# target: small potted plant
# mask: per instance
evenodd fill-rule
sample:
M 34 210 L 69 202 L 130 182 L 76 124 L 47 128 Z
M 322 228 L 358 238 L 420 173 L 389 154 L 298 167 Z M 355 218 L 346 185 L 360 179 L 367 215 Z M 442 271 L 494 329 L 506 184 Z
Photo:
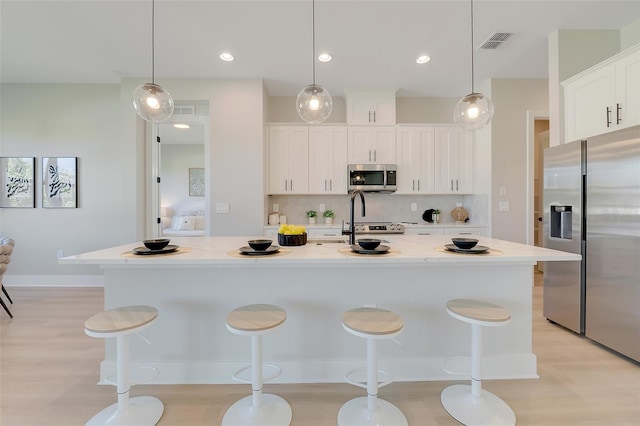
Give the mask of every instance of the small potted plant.
M 436 209 L 434 209 L 432 213 L 432 217 L 433 223 L 439 223 L 440 219 L 440 210 Z
M 325 219 L 325 223 L 327 224 L 331 224 L 333 223 L 334 213 L 332 210 L 325 210 L 323 214 L 323 216 Z
M 308 219 L 308 223 L 311 224 L 315 224 L 316 222 L 317 212 L 314 210 L 310 210 L 306 212 L 306 215 Z

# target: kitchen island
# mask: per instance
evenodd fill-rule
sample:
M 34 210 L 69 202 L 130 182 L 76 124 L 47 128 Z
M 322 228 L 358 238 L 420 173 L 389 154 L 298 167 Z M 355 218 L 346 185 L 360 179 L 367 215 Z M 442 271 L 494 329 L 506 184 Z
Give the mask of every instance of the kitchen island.
M 389 341 L 379 346 L 380 368 L 392 372 L 396 381 L 449 380 L 466 378 L 465 373 L 453 375 L 442 370 L 446 360 L 448 370 L 468 370 L 463 360 L 453 358 L 469 354 L 470 329 L 467 325 L 450 317 L 445 310 L 447 300 L 455 298 L 477 298 L 500 304 L 512 313 L 512 321 L 507 327 L 488 328 L 484 333 L 484 373 L 486 378 L 537 378 L 536 358 L 532 351 L 532 267 L 538 261 L 579 261 L 579 255 L 481 237 L 479 244 L 491 248 L 485 254 L 463 254 L 446 251 L 443 246 L 451 242 L 448 236 L 394 236 L 387 237 L 390 253 L 381 255 L 360 255 L 350 252 L 348 244 L 329 239 L 311 240 L 304 246 L 282 247 L 279 253 L 267 256 L 248 256 L 238 253 L 250 237 L 175 238 L 170 242 L 180 247 L 177 252 L 161 255 L 134 255 L 131 250 L 143 244 L 134 243 L 59 259 L 63 264 L 97 264 L 103 268 L 105 309 L 126 305 L 148 304 L 159 309 L 158 321 L 143 334 L 153 345 L 148 345 L 140 339 L 132 339 L 131 363 L 156 366 L 161 372 L 153 383 L 232 383 L 231 375 L 250 359 L 250 340 L 229 333 L 224 323 L 229 310 L 246 304 L 267 303 L 280 305 L 288 312 L 285 326 L 264 338 L 264 360 L 282 365 L 283 373 L 275 382 L 290 383 L 342 382 L 346 372 L 365 363 L 365 343 L 345 332 L 340 324 L 343 311 L 360 306 L 377 306 L 395 311 L 403 318 L 406 327 L 398 339 L 401 346 Z M 102 381 L 113 373 L 115 366 L 115 343 L 107 339 L 105 359 L 100 367 Z

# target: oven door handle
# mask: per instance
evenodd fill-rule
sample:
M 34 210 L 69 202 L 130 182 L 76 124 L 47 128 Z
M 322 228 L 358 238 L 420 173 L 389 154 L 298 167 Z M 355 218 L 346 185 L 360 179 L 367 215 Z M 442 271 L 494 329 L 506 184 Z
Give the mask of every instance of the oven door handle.
M 383 177 L 383 188 L 386 188 L 387 186 L 387 168 L 388 167 L 384 166 Z

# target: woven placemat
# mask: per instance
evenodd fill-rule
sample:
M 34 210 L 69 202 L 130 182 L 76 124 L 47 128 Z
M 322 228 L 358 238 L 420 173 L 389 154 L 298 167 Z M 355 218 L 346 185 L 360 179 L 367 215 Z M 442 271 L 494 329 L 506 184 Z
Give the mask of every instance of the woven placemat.
M 227 253 L 229 256 L 238 258 L 247 259 L 260 259 L 276 257 L 286 255 L 292 251 L 290 249 L 286 249 L 281 247 L 277 252 L 271 254 L 265 255 L 247 255 L 243 254 L 238 250 L 233 250 Z
M 350 248 L 342 248 L 337 250 L 339 253 L 351 256 L 360 257 L 367 257 L 371 258 L 378 257 L 382 257 L 395 256 L 400 254 L 400 251 L 396 250 L 392 248 L 387 251 L 387 252 L 379 254 L 363 254 L 355 252 Z
M 121 254 L 122 257 L 135 258 L 153 258 L 160 257 L 173 256 L 181 254 L 188 253 L 192 251 L 192 247 L 187 247 L 179 246 L 177 250 L 172 252 L 159 254 L 147 254 L 143 255 L 139 254 L 135 254 L 132 250 L 127 251 Z
M 449 250 L 444 247 L 439 247 L 435 250 L 446 253 L 467 256 L 499 256 L 504 254 L 501 250 L 494 249 L 490 249 L 484 252 L 480 253 L 465 253 L 453 251 Z

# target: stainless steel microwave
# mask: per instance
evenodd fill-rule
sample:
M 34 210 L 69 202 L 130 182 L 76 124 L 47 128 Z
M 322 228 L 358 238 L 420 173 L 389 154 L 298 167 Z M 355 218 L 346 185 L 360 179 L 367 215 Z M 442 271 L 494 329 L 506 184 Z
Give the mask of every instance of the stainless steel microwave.
M 348 188 L 349 192 L 356 190 L 361 190 L 364 192 L 370 192 L 391 193 L 397 190 L 396 176 L 397 170 L 397 166 L 393 164 L 348 164 Z

